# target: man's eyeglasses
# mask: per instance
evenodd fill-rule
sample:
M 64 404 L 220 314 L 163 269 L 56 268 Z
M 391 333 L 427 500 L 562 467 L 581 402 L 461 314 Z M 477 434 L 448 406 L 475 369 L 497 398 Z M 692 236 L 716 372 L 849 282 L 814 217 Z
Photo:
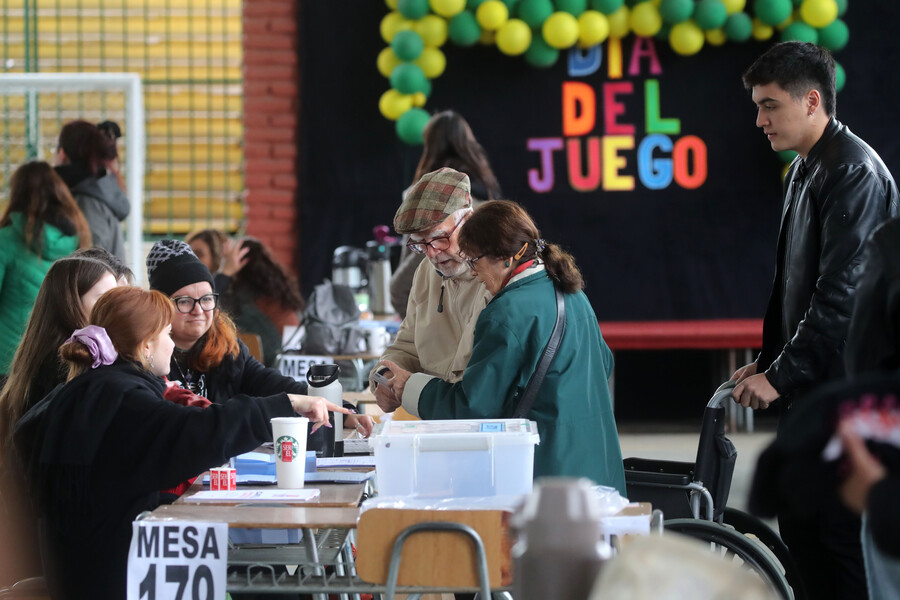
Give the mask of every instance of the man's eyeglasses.
M 451 238 L 454 232 L 462 223 L 460 220 L 447 235 L 434 238 L 430 240 L 415 241 L 413 240 L 408 241 L 406 245 L 408 249 L 414 253 L 419 254 L 424 254 L 429 246 L 434 250 L 440 252 L 448 249 L 451 244 Z
M 193 298 L 189 296 L 180 296 L 172 299 L 178 312 L 186 314 L 192 312 L 197 303 L 199 304 L 202 310 L 206 312 L 213 310 L 217 307 L 218 297 L 217 293 L 203 295 L 199 298 Z

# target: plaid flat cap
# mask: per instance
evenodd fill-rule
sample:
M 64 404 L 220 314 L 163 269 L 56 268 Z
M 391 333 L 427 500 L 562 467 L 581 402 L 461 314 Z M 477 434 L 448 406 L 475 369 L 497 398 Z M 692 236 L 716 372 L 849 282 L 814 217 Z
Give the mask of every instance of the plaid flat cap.
M 399 234 L 411 234 L 430 230 L 445 220 L 454 212 L 471 205 L 470 181 L 467 175 L 450 168 L 445 167 L 424 175 L 410 189 L 394 217 L 394 229 Z

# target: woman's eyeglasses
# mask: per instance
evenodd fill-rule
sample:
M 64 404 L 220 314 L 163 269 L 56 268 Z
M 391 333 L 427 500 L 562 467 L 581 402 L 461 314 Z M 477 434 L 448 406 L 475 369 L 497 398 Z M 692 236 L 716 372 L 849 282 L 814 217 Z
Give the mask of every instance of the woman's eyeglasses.
M 458 254 L 464 261 L 470 270 L 475 270 L 475 266 L 477 262 L 486 256 L 486 254 L 481 255 L 477 257 L 471 258 L 464 255 L 460 252 Z
M 430 240 L 415 241 L 411 240 L 406 243 L 407 248 L 414 253 L 419 254 L 424 254 L 429 246 L 434 250 L 440 252 L 448 249 L 451 244 L 451 238 L 454 232 L 463 221 L 459 221 L 447 235 L 434 238 Z
M 202 296 L 199 298 L 193 298 L 189 296 L 180 296 L 172 299 L 178 312 L 186 314 L 191 313 L 196 305 L 199 304 L 202 310 L 206 312 L 213 310 L 217 307 L 218 294 L 215 293 Z

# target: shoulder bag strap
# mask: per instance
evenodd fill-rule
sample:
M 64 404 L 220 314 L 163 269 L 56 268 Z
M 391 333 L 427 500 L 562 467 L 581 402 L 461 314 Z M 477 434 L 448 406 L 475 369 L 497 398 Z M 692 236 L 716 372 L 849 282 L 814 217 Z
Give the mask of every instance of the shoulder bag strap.
M 564 296 L 560 290 L 554 286 L 556 298 L 557 316 L 552 333 L 534 373 L 529 381 L 521 398 L 513 414 L 513 418 L 525 418 L 529 412 L 546 374 L 564 335 L 566 326 L 566 320 Z

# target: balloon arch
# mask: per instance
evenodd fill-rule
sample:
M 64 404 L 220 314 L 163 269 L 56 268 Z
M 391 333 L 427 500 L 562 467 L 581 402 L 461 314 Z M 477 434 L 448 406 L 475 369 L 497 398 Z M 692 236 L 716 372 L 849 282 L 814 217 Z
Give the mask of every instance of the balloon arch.
M 380 96 L 379 107 L 382 116 L 396 122 L 397 137 L 409 145 L 421 144 L 423 129 L 430 116 L 424 108 L 432 89 L 431 81 L 443 74 L 447 60 L 441 48 L 448 40 L 459 46 L 494 45 L 506 56 L 521 56 L 534 68 L 548 68 L 557 62 L 561 51 L 574 47 L 589 48 L 611 39 L 621 39 L 630 34 L 667 40 L 676 53 L 686 56 L 696 54 L 706 45 L 719 46 L 728 42 L 765 41 L 778 33 L 782 41 L 797 40 L 816 43 L 835 53 L 845 47 L 849 37 L 848 27 L 841 18 L 847 9 L 848 0 L 755 0 L 749 9 L 746 0 L 384 0 L 391 11 L 381 20 L 380 33 L 387 45 L 377 56 L 377 68 L 392 86 Z M 843 88 L 846 78 L 841 64 L 837 64 L 836 81 L 838 92 Z M 787 162 L 794 156 L 788 152 L 783 158 Z

